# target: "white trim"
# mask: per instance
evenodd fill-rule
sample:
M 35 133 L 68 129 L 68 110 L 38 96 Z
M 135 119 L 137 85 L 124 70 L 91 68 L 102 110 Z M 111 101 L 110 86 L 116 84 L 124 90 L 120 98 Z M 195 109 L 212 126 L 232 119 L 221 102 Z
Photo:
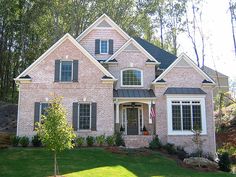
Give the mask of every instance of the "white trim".
M 79 35 L 76 39 L 78 42 L 84 38 L 87 34 L 95 28 L 96 28 L 97 25 L 104 20 L 113 28 L 127 40 L 130 38 L 128 34 L 123 31 L 115 22 L 104 13 L 103 15 L 102 15 L 94 22 L 84 31 Z
M 26 75 L 42 61 L 51 53 L 67 39 L 69 39 L 84 55 L 93 63 L 106 75 L 112 77 L 114 79 L 116 78 L 104 68 L 94 57 L 90 54 L 68 33 L 65 34 L 65 35 L 52 46 L 43 54 L 27 68 L 16 78 L 14 79 L 16 80 L 20 80 L 20 76 L 21 77 L 25 75 Z
M 191 66 L 201 75 L 207 80 L 211 81 L 214 85 L 215 84 L 214 80 L 213 80 L 203 71 L 184 53 L 182 53 L 167 69 L 152 82 L 153 85 L 154 83 L 155 85 L 156 81 L 163 79 L 167 73 L 168 73 L 176 66 L 179 61 L 183 59 Z
M 139 112 L 141 109 L 142 119 L 142 125 L 144 125 L 144 121 L 143 118 L 144 120 L 143 115 L 143 104 L 139 105 L 142 107 L 135 107 L 135 109 L 138 109 L 138 115 L 137 119 L 138 123 L 138 135 L 141 135 L 140 126 L 141 126 L 140 123 L 140 112 Z M 127 109 L 129 108 L 133 108 L 131 105 L 130 106 L 122 107 L 122 119 L 124 119 L 123 116 L 123 108 L 125 111 L 125 135 L 127 135 L 127 126 L 128 122 L 127 117 Z
M 188 95 L 189 96 L 175 95 L 168 95 L 167 98 L 167 115 L 168 135 L 191 135 L 195 134 L 191 131 L 181 130 L 179 131 L 173 130 L 172 125 L 172 101 L 199 101 L 201 106 L 201 115 L 202 131 L 201 135 L 206 135 L 207 133 L 206 116 L 206 110 L 205 99 L 205 95 L 192 96 Z M 182 111 L 181 112 L 181 118 L 182 116 Z M 182 123 L 182 118 L 181 120 L 181 125 Z M 182 109 L 182 107 L 180 108 Z M 182 125 L 181 126 L 182 128 Z
M 21 96 L 20 86 L 18 89 L 19 96 L 18 99 L 18 105 L 17 118 L 17 128 L 16 135 L 19 136 L 19 128 L 20 114 L 20 110 L 21 98 L 20 94 Z M 34 124 L 34 120 L 33 123 Z M 32 126 L 34 127 L 34 125 Z
M 60 67 L 59 76 L 59 82 L 62 83 L 68 83 L 73 82 L 73 66 L 74 68 L 73 64 L 73 60 L 60 60 L 60 65 L 59 69 Z M 69 81 L 61 81 L 61 72 L 62 62 L 67 62 L 67 61 L 71 62 L 71 68 L 72 66 L 71 71 L 71 80 Z
M 92 117 L 91 119 L 92 114 L 91 110 L 92 112 L 92 105 L 91 107 L 92 103 L 93 102 L 78 102 L 78 120 L 77 127 L 78 125 L 77 132 L 86 132 L 91 131 L 91 123 Z M 89 104 L 90 106 L 90 122 L 89 129 L 80 129 L 79 127 L 80 113 L 80 104 Z
M 143 87 L 143 71 L 141 69 L 135 68 L 124 68 L 126 69 L 122 69 L 120 72 L 122 73 L 120 73 L 121 77 L 121 80 L 120 78 L 121 82 L 121 87 Z M 129 70 L 140 71 L 141 73 L 141 85 L 123 85 L 123 72 L 126 71 Z
M 128 45 L 132 44 L 140 50 L 147 58 L 148 59 L 149 59 L 155 62 L 155 64 L 160 64 L 160 62 L 159 62 L 151 55 L 136 41 L 132 38 L 131 38 L 118 50 L 109 58 L 104 62 L 106 63 L 118 56 L 127 46 L 128 48 Z
M 105 54 L 109 54 L 109 40 L 104 39 L 100 39 L 100 47 L 99 45 L 100 49 L 99 48 L 100 52 L 99 54 L 103 54 L 101 55 Z M 106 53 L 102 53 L 101 50 L 101 45 L 102 41 L 106 41 L 107 43 L 107 52 Z

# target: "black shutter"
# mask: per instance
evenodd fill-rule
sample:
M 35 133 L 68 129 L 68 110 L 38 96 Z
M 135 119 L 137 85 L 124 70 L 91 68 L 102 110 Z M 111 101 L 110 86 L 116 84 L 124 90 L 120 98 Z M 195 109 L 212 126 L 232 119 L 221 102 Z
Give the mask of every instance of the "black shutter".
M 73 127 L 76 132 L 78 128 L 78 102 L 74 102 L 73 105 L 73 113 L 72 114 L 73 118 L 71 119 L 73 119 L 72 122 Z
M 55 73 L 54 80 L 55 82 L 59 82 L 60 70 L 60 60 L 55 60 Z
M 73 60 L 73 82 L 78 82 L 78 60 Z
M 113 40 L 111 39 L 109 39 L 109 54 L 113 54 Z
M 91 119 L 91 129 L 92 131 L 96 131 L 97 129 L 97 103 L 92 103 L 92 109 L 91 114 L 92 112 Z
M 96 39 L 95 42 L 95 54 L 100 54 L 100 39 Z
M 39 122 L 40 116 L 40 102 L 35 102 L 34 109 L 34 131 L 36 126 L 35 123 L 38 122 Z

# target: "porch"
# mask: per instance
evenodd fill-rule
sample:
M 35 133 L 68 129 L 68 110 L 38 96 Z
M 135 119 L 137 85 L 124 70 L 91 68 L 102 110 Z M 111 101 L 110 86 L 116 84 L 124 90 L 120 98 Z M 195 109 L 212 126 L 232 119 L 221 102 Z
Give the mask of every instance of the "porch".
M 140 89 L 120 89 L 114 91 L 114 99 L 115 107 L 114 111 L 115 115 L 115 131 L 118 132 L 122 131 L 124 136 L 125 141 L 127 141 L 126 144 L 130 144 L 131 147 L 136 147 L 140 146 L 139 144 L 147 145 L 152 138 L 155 133 L 155 124 L 152 117 L 150 115 L 152 109 L 155 109 L 155 102 L 156 98 L 154 93 L 152 90 Z M 147 131 L 149 136 L 145 135 L 143 130 L 144 126 Z M 145 141 L 147 143 L 140 143 Z

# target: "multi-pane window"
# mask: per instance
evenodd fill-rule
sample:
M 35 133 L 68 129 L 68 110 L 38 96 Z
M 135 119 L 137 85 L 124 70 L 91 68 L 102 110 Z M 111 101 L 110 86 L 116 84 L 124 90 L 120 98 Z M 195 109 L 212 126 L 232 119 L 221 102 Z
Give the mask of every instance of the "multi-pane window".
M 47 109 L 49 106 L 49 104 L 47 103 L 41 103 L 40 106 L 41 106 L 40 109 L 40 115 L 46 115 L 47 113 Z
M 72 61 L 61 61 L 61 81 L 65 82 L 72 81 Z
M 100 53 L 103 54 L 107 54 L 108 52 L 108 41 L 106 40 L 101 40 L 100 43 Z
M 175 130 L 187 130 L 200 129 L 202 128 L 201 123 L 202 125 L 201 118 L 201 108 L 200 101 L 172 101 L 171 104 L 172 102 L 171 108 L 172 106 L 172 129 Z
M 87 130 L 91 129 L 91 104 L 79 104 L 79 129 L 82 130 Z
M 141 86 L 142 84 L 142 72 L 140 70 L 130 69 L 131 70 L 126 70 L 122 71 L 122 85 L 125 86 Z

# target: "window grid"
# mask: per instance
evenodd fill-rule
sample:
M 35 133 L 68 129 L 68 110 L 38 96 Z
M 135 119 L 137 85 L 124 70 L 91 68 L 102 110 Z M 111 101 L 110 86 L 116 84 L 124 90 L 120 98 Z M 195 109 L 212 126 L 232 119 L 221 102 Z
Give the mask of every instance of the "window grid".
M 138 86 L 142 85 L 141 76 L 142 78 L 141 73 L 141 71 L 137 70 L 125 70 L 124 72 L 123 70 L 122 77 L 123 77 L 122 80 L 123 83 L 122 84 L 126 86 Z
M 64 82 L 72 81 L 72 61 L 61 61 L 61 78 L 60 80 Z
M 100 53 L 103 54 L 107 54 L 108 52 L 108 41 L 106 40 L 101 40 L 100 47 Z
M 202 129 L 201 122 L 202 124 L 201 117 L 201 108 L 200 101 L 172 101 L 172 129 L 175 130 L 180 130 L 180 131 L 196 129 Z
M 87 104 L 79 104 L 79 129 L 82 130 L 87 130 L 91 129 L 91 104 L 85 103 Z
M 47 109 L 49 106 L 49 104 L 47 103 L 41 103 L 41 107 L 40 112 L 41 115 L 47 115 Z

